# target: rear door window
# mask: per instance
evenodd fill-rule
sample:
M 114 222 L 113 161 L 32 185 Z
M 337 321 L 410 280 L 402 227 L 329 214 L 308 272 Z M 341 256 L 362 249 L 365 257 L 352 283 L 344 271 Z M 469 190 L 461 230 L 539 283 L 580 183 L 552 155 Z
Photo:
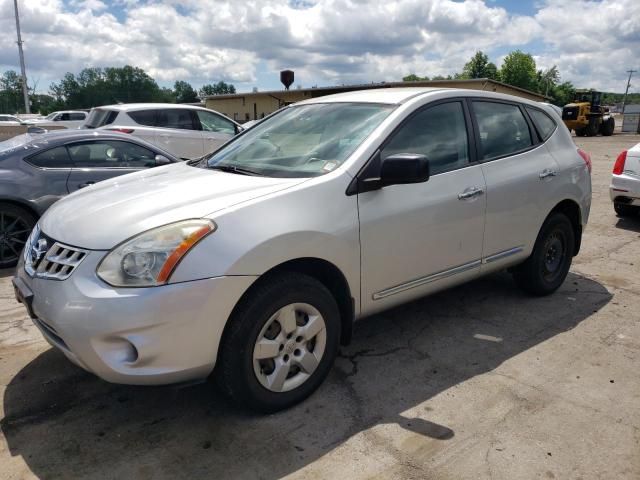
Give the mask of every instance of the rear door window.
M 32 165 L 42 168 L 71 168 L 73 165 L 65 147 L 61 146 L 46 150 L 37 154 L 27 158 L 26 161 Z
M 69 153 L 74 167 L 79 168 L 146 168 L 156 166 L 155 153 L 148 149 L 132 143 L 122 141 L 102 140 L 104 141 L 86 142 L 68 146 Z
M 132 111 L 127 113 L 134 121 L 140 125 L 147 126 L 156 126 L 157 122 L 156 123 L 157 110 L 154 109 L 150 110 L 146 110 Z
M 526 107 L 526 109 L 531 118 L 543 141 L 545 141 L 549 138 L 556 128 L 556 124 L 552 118 L 548 115 L 540 110 L 530 107 Z
M 86 118 L 86 114 L 82 113 L 71 113 L 70 115 L 69 113 L 70 119 L 70 120 L 77 121 L 81 121 L 85 119 Z
M 194 124 L 194 119 L 190 110 L 177 108 L 171 108 L 169 109 L 159 110 L 156 118 L 158 127 L 177 129 L 195 130 L 197 129 Z
M 473 108 L 479 131 L 481 152 L 481 158 L 486 160 L 509 155 L 525 150 L 533 145 L 528 123 L 518 105 L 485 101 L 473 101 Z

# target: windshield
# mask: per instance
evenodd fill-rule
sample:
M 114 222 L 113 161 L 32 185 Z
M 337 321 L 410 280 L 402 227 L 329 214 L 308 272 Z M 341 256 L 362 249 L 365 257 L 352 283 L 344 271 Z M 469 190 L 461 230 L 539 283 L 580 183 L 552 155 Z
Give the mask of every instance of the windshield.
M 30 134 L 21 134 L 4 141 L 0 143 L 0 154 L 8 151 L 13 150 L 26 145 L 32 141 L 33 139 Z
M 368 103 L 325 103 L 290 107 L 262 121 L 207 159 L 207 167 L 242 173 L 278 177 L 311 177 L 325 174 L 340 166 L 358 146 L 387 116 L 394 106 Z
M 54 112 L 45 117 L 45 119 L 49 120 L 53 120 L 56 116 L 58 113 L 59 112 Z

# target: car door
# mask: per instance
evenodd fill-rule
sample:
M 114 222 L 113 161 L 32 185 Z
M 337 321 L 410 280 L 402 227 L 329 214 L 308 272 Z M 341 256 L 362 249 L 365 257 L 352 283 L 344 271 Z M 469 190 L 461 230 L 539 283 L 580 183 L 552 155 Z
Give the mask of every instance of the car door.
M 237 133 L 237 129 L 234 123 L 218 114 L 204 110 L 195 110 L 201 129 L 204 142 L 204 154 L 212 152 Z
M 171 153 L 180 158 L 187 159 L 199 157 L 204 154 L 204 143 L 197 119 L 191 110 L 178 108 L 168 108 L 157 111 L 157 122 L 158 128 L 156 132 L 156 140 L 154 143 Z
M 66 146 L 73 164 L 67 183 L 67 187 L 70 193 L 76 190 L 87 187 L 103 180 L 129 173 L 156 166 L 155 153 L 151 150 L 133 143 L 117 140 L 105 140 L 77 142 Z
M 72 163 L 64 145 L 39 151 L 35 154 L 26 156 L 23 160 L 30 166 L 22 171 L 28 176 L 22 179 L 18 184 L 22 190 L 21 196 L 38 204 L 39 210 L 43 211 L 56 201 L 68 194 L 67 183 L 72 167 Z
M 380 148 L 380 160 L 394 153 L 424 154 L 429 160 L 431 175 L 426 183 L 394 185 L 358 195 L 361 243 L 362 309 L 366 314 L 377 311 L 477 275 L 481 259 L 485 209 L 484 182 L 481 167 L 475 160 L 475 153 L 468 126 L 470 122 L 468 108 L 463 100 L 448 101 L 436 104 L 430 104 L 410 116 Z
M 487 208 L 483 254 L 486 270 L 495 270 L 523 259 L 529 255 L 543 221 L 555 204 L 554 179 L 560 167 L 544 145 L 539 142 L 535 131 L 519 103 L 476 99 L 471 102 L 473 119 L 476 129 L 478 148 L 487 190 Z

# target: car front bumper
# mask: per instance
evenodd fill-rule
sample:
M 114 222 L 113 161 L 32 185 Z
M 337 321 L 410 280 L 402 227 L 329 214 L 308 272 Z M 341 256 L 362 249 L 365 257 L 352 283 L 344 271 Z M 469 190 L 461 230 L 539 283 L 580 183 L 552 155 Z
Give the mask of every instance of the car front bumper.
M 640 206 L 640 177 L 623 173 L 622 175 L 612 175 L 612 178 L 609 190 L 611 200 L 618 203 L 623 203 L 629 205 Z
M 220 339 L 226 323 L 237 301 L 257 277 L 251 276 L 218 277 L 147 288 L 117 288 L 109 286 L 96 276 L 96 267 L 106 252 L 91 251 L 70 277 L 63 281 L 29 277 L 21 260 L 18 266 L 14 283 L 17 300 L 25 303 L 34 322 L 49 343 L 60 350 L 74 363 L 109 382 L 142 385 L 165 384 L 203 379 L 207 377 L 214 367 Z

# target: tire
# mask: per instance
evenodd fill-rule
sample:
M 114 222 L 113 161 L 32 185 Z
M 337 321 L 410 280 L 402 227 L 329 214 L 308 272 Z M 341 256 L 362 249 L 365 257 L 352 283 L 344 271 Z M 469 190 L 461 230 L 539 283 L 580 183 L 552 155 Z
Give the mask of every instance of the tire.
M 575 129 L 576 136 L 580 137 L 585 136 L 585 134 L 586 128 L 577 128 L 579 129 Z
M 570 268 L 574 251 L 575 237 L 572 225 L 568 218 L 563 213 L 552 213 L 544 223 L 539 233 L 531 256 L 522 264 L 515 269 L 513 273 L 516 284 L 527 293 L 538 296 L 548 295 L 556 291 L 565 280 Z
M 614 203 L 614 209 L 618 217 L 632 217 L 637 215 L 640 209 L 640 207 L 618 203 Z
M 609 136 L 613 135 L 615 128 L 615 121 L 613 117 L 610 117 L 603 121 L 601 125 L 600 131 L 603 136 Z
M 36 223 L 36 218 L 30 212 L 25 209 L 12 204 L 0 203 L 0 269 L 15 267 L 26 242 Z
M 294 272 L 286 273 L 263 279 L 236 308 L 222 337 L 218 362 L 214 376 L 221 389 L 234 401 L 249 409 L 269 413 L 287 408 L 304 400 L 318 388 L 329 372 L 338 353 L 341 327 L 339 310 L 335 299 L 324 285 L 312 277 Z M 322 326 L 320 320 L 324 326 L 324 330 L 311 335 Z M 305 333 L 310 325 L 311 330 L 307 339 Z M 266 348 L 260 351 L 258 343 Z
M 596 136 L 598 132 L 599 128 L 599 126 L 596 118 L 591 118 L 588 124 L 585 128 L 584 134 L 588 137 Z

